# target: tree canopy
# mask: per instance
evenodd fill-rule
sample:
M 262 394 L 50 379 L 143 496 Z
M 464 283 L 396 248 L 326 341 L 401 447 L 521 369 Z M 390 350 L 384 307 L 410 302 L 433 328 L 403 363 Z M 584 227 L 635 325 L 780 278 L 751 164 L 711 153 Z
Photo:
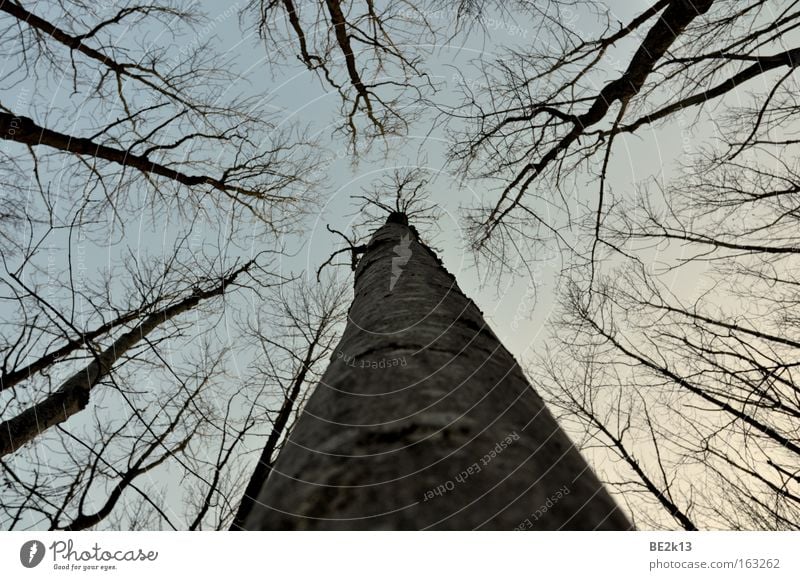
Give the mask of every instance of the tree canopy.
M 655 0 L 638 5 L 597 0 L 494 1 L 458 0 L 313 1 L 253 0 L 242 6 L 175 0 L 109 2 L 7 0 L 0 2 L 0 184 L 0 425 L 0 520 L 4 529 L 227 529 L 233 524 L 254 471 L 264 477 L 325 366 L 351 300 L 352 272 L 372 233 L 389 212 L 403 212 L 449 265 L 604 481 L 638 527 L 661 529 L 796 529 L 800 523 L 800 388 L 797 383 L 800 189 L 796 130 L 800 8 L 794 0 Z

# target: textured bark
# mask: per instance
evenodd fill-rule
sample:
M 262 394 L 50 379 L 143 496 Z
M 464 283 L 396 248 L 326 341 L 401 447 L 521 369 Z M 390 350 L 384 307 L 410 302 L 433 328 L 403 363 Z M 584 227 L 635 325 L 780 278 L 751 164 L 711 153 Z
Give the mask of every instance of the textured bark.
M 631 525 L 552 417 L 514 359 L 488 327 L 478 307 L 460 291 L 455 280 L 399 214 L 394 214 L 374 235 L 356 270 L 355 294 L 346 329 L 329 366 L 277 460 L 244 526 L 248 529 L 387 529 L 629 529 Z
M 201 300 L 222 294 L 240 273 L 248 269 L 253 264 L 252 260 L 225 278 L 216 286 L 207 290 L 197 290 L 190 296 L 171 306 L 162 309 L 148 316 L 138 325 L 118 338 L 107 348 L 95 356 L 92 362 L 63 382 L 59 388 L 44 399 L 28 408 L 16 416 L 0 424 L 0 458 L 13 452 L 48 429 L 65 421 L 85 408 L 88 404 L 91 391 L 110 371 L 115 363 L 149 334 L 161 325 L 196 306 Z

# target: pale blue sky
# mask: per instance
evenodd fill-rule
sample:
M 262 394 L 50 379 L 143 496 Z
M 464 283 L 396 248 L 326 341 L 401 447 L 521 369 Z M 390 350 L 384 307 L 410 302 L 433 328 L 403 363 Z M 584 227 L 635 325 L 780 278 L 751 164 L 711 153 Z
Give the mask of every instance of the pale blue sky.
M 198 42 L 210 34 L 216 37 L 214 44 L 232 60 L 240 79 L 229 87 L 232 92 L 264 97 L 262 104 L 274 108 L 285 121 L 299 120 L 319 136 L 325 158 L 331 161 L 319 193 L 323 201 L 320 210 L 308 217 L 304 234 L 286 239 L 290 255 L 279 260 L 281 271 L 311 275 L 340 242 L 325 229 L 326 224 L 346 232 L 357 218 L 357 205 L 349 198 L 398 167 L 423 167 L 431 173 L 430 200 L 442 210 L 442 219 L 422 233 L 439 252 L 447 269 L 455 275 L 463 291 L 477 303 L 498 335 L 523 366 L 533 352 L 543 346 L 547 333 L 546 321 L 555 307 L 554 276 L 561 266 L 557 255 L 537 256 L 540 261 L 535 298 L 527 277 L 484 275 L 485 270 L 476 267 L 463 228 L 462 209 L 484 200 L 496 200 L 497 190 L 490 191 L 491 183 L 473 182 L 461 185 L 444 161 L 448 145 L 441 122 L 432 127 L 434 115 L 426 112 L 405 138 L 392 138 L 387 144 L 389 154 L 367 154 L 354 166 L 345 151 L 346 145 L 341 135 L 332 135 L 332 122 L 337 122 L 338 97 L 298 63 L 292 62 L 279 70 L 271 69 L 266 61 L 264 48 L 251 29 L 243 34 L 237 17 L 240 4 L 205 0 L 201 4 L 214 24 L 210 29 L 201 24 L 195 37 L 187 36 L 186 42 Z M 458 103 L 458 85 L 462 78 L 473 83 L 477 76 L 470 62 L 478 58 L 491 59 L 494 52 L 502 53 L 503 46 L 542 42 L 534 35 L 535 25 L 517 21 L 510 27 L 495 25 L 493 20 L 486 36 L 476 32 L 458 37 L 446 46 L 424 47 L 432 54 L 425 64 L 441 88 L 434 98 L 445 107 Z M 686 126 L 672 125 L 616 141 L 609 186 L 623 190 L 664 170 L 669 174 L 677 160 L 691 152 L 684 148 Z M 128 227 L 121 243 L 110 245 L 88 243 L 84 251 L 89 277 L 115 263 L 128 249 L 145 253 L 171 252 L 173 238 L 177 232 L 170 223 L 143 214 L 136 227 Z M 0 95 L 1 102 L 44 123 L 49 105 L 75 96 L 70 94 L 69 77 L 39 80 L 35 92 L 30 82 L 17 85 Z M 204 226 L 202 243 L 212 250 L 224 236 L 225 215 L 220 215 L 219 228 L 210 223 Z M 613 2 L 609 3 L 622 22 L 639 12 L 647 2 Z M 596 191 L 588 176 L 574 193 L 576 201 L 594 200 Z M 578 14 L 573 26 L 591 33 L 595 25 L 592 19 Z M 67 255 L 56 237 L 50 252 L 61 262 Z M 338 278 L 351 278 L 348 267 L 335 270 Z M 163 30 L 154 29 L 147 40 L 157 43 Z M 182 492 L 177 486 L 169 490 L 177 504 Z M 262 236 L 257 231 L 252 251 L 258 251 Z M 42 81 L 54 88 L 48 95 L 42 92 Z M 697 281 L 675 280 L 676 284 L 692 284 Z M 80 128 L 82 119 L 75 119 L 75 126 Z M 163 477 L 154 471 L 152 478 Z
M 536 347 L 545 336 L 544 324 L 553 307 L 553 272 L 560 268 L 558 257 L 551 252 L 536 271 L 540 276 L 535 309 L 532 289 L 526 277 L 486 278 L 475 266 L 464 231 L 461 208 L 475 205 L 480 200 L 495 200 L 498 192 L 487 189 L 497 184 L 471 182 L 461 186 L 444 160 L 448 144 L 440 122 L 431 131 L 432 115 L 423 116 L 405 139 L 391 139 L 391 152 L 385 160 L 379 155 L 366 156 L 355 168 L 343 153 L 346 144 L 340 134 L 331 136 L 331 121 L 339 121 L 335 114 L 338 96 L 332 93 L 299 64 L 270 72 L 263 49 L 252 30 L 243 36 L 237 19 L 223 3 L 206 0 L 203 4 L 211 19 L 218 22 L 213 32 L 219 39 L 219 43 L 237 62 L 242 75 L 241 89 L 264 96 L 270 104 L 284 111 L 287 119 L 299 119 L 316 129 L 333 158 L 323 194 L 325 201 L 321 211 L 309 221 L 308 236 L 294 242 L 304 246 L 296 260 L 283 260 L 284 266 L 295 271 L 299 268 L 314 270 L 330 253 L 331 244 L 339 242 L 325 230 L 325 224 L 347 232 L 357 206 L 348 198 L 384 175 L 394 167 L 423 166 L 435 177 L 429 187 L 431 199 L 444 213 L 436 228 L 424 232 L 440 252 L 445 265 L 454 274 L 465 293 L 476 301 L 508 348 L 519 358 L 529 349 Z M 522 21 L 500 25 L 490 12 L 486 16 L 487 36 L 477 32 L 458 36 L 448 45 L 429 48 L 432 56 L 424 63 L 441 88 L 434 100 L 445 106 L 456 105 L 460 97 L 458 82 L 481 82 L 472 60 L 492 58 L 506 47 L 542 43 L 535 33 L 536 24 Z M 669 126 L 654 132 L 616 141 L 611 188 L 626 188 L 665 169 L 671 170 L 676 154 L 681 152 L 681 127 Z M 610 1 L 612 11 L 622 23 L 650 4 L 638 1 Z M 573 27 L 589 34 L 598 27 L 592 16 L 575 14 Z M 585 191 L 574 192 L 577 199 L 595 196 L 596 191 L 586 178 Z M 630 46 L 621 46 L 622 55 Z

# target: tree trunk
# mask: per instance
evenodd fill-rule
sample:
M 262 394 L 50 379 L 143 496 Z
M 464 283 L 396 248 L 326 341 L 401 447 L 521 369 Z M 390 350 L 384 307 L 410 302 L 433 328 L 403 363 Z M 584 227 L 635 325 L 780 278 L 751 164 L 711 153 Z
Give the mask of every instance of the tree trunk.
M 244 526 L 248 529 L 630 529 L 630 523 L 552 417 L 513 358 L 489 328 L 475 304 L 465 296 L 433 252 L 421 242 L 403 214 L 394 213 L 373 236 L 355 272 L 355 295 L 345 331 L 329 366 L 272 469 Z
M 317 347 L 321 332 L 318 331 L 309 345 L 304 358 L 301 362 L 296 375 L 292 381 L 292 386 L 282 404 L 271 430 L 266 444 L 261 454 L 243 495 L 233 521 L 229 529 L 233 531 L 243 530 L 248 515 L 252 510 L 262 482 L 268 477 L 272 468 L 273 456 L 286 430 L 302 387 L 305 383 L 307 374 L 314 356 L 314 352 Z
M 240 273 L 247 270 L 254 262 L 250 261 L 220 281 L 218 285 L 206 290 L 197 289 L 189 296 L 174 304 L 149 315 L 133 329 L 123 334 L 104 350 L 96 354 L 91 363 L 71 376 L 60 385 L 58 389 L 39 402 L 32 405 L 14 417 L 0 423 L 0 458 L 15 451 L 48 429 L 65 421 L 82 410 L 88 405 L 91 392 L 100 381 L 107 376 L 115 363 L 159 326 L 197 306 L 202 300 L 221 295 L 226 291 Z

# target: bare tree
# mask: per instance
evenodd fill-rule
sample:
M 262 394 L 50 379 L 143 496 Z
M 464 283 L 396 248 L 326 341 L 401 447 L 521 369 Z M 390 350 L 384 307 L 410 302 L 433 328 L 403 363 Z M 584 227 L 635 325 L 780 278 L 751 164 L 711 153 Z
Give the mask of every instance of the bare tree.
M 96 328 L 86 334 L 92 335 L 91 362 L 70 376 L 53 392 L 15 416 L 0 423 L 0 457 L 7 455 L 29 442 L 46 430 L 66 420 L 86 407 L 95 386 L 106 379 L 112 368 L 122 360 L 128 358 L 137 345 L 148 340 L 148 335 L 177 317 L 190 311 L 202 301 L 222 294 L 235 284 L 237 278 L 256 262 L 252 260 L 227 274 L 210 287 L 195 285 L 191 294 L 144 316 L 130 330 L 120 333 L 105 349 L 98 345 L 101 333 Z M 68 344 L 46 354 L 22 368 L 2 373 L 11 376 L 11 380 L 2 382 L 3 389 L 10 388 L 16 384 L 15 379 L 28 378 L 35 371 L 51 370 L 52 363 L 70 354 L 70 347 L 75 348 L 82 343 L 73 337 Z
M 81 529 L 98 525 L 113 513 L 124 528 L 136 510 L 119 499 L 131 492 L 153 508 L 150 525 L 183 528 L 182 515 L 165 515 L 169 502 L 159 502 L 157 489 L 144 491 L 136 481 L 164 465 L 178 465 L 188 476 L 206 482 L 207 475 L 193 460 L 208 453 L 219 438 L 225 446 L 254 427 L 260 418 L 256 408 L 248 408 L 241 398 L 256 396 L 241 387 L 226 395 L 223 359 L 229 355 L 214 337 L 215 329 L 226 320 L 222 303 L 231 303 L 236 290 L 261 291 L 286 282 L 271 271 L 267 254 L 228 267 L 203 255 L 180 239 L 172 255 L 159 260 L 133 255 L 124 268 L 110 268 L 106 277 L 79 284 L 74 268 L 62 276 L 51 268 L 44 280 L 29 257 L 14 269 L 4 258 L 3 300 L 19 306 L 10 319 L 2 318 L 0 349 L 3 356 L 0 410 L 5 471 L 1 522 L 10 528 L 46 525 L 54 529 Z M 233 406 L 223 420 L 213 402 L 225 399 Z M 196 438 L 205 441 L 205 447 L 188 447 Z
M 201 27 L 190 44 L 180 43 L 180 35 L 203 23 L 202 17 L 190 3 L 186 9 L 170 4 L 156 5 L 129 3 L 110 16 L 81 0 L 66 0 L 49 5 L 49 12 L 38 13 L 42 5 L 30 9 L 12 0 L 0 3 L 0 26 L 4 30 L 0 50 L 12 72 L 4 80 L 4 89 L 17 89 L 15 104 L 0 104 L 0 139 L 17 144 L 6 148 L 3 156 L 13 161 L 8 179 L 23 193 L 31 189 L 43 197 L 48 196 L 48 177 L 70 184 L 71 201 L 80 209 L 83 223 L 89 224 L 100 211 L 112 210 L 118 217 L 155 203 L 157 208 L 181 209 L 191 216 L 190 208 L 222 208 L 267 223 L 275 231 L 292 224 L 308 209 L 307 183 L 303 176 L 313 161 L 308 142 L 297 130 L 275 115 L 256 106 L 257 101 L 232 94 L 230 88 L 235 77 L 229 63 L 210 46 Z M 66 71 L 70 73 L 72 93 L 56 101 L 40 97 L 63 87 L 48 87 L 48 77 L 59 78 Z M 137 45 L 137 31 L 160 27 L 159 44 Z
M 257 495 L 264 481 L 268 479 L 278 453 L 283 446 L 310 387 L 321 377 L 321 361 L 331 356 L 338 329 L 345 316 L 344 286 L 330 282 L 311 287 L 307 284 L 282 287 L 275 299 L 274 313 L 270 317 L 262 316 L 248 323 L 251 337 L 262 347 L 262 355 L 254 366 L 253 382 L 262 383 L 272 391 L 277 388 L 277 410 L 266 412 L 270 426 L 269 434 L 245 490 L 230 529 L 240 530 L 255 505 Z
M 549 404 L 559 410 L 558 419 L 577 433 L 585 435 L 579 447 L 588 454 L 593 451 L 610 452 L 625 464 L 629 472 L 619 468 L 619 460 L 614 474 L 604 472 L 609 485 L 618 492 L 616 497 L 624 502 L 638 527 L 670 529 L 676 523 L 688 532 L 698 529 L 690 516 L 692 507 L 691 494 L 680 488 L 682 481 L 677 481 L 676 466 L 666 462 L 674 460 L 674 456 L 664 451 L 676 434 L 672 432 L 661 432 L 666 427 L 663 421 L 656 421 L 650 408 L 651 401 L 635 382 L 626 382 L 615 366 L 605 362 L 597 355 L 595 347 L 576 349 L 573 344 L 562 343 L 557 350 L 560 356 L 541 359 L 531 371 Z M 665 523 L 653 514 L 653 509 L 643 509 L 642 504 L 651 500 L 669 514 L 674 521 Z M 604 461 L 597 459 L 595 465 L 604 465 Z M 688 503 L 684 508 L 678 503 Z
M 492 0 L 392 0 L 381 2 L 346 3 L 339 0 L 315 0 L 307 3 L 294 0 L 251 0 L 242 13 L 242 20 L 255 26 L 266 45 L 268 59 L 274 64 L 284 64 L 287 56 L 295 57 L 339 98 L 337 130 L 349 139 L 350 151 L 354 156 L 359 152 L 359 138 L 364 137 L 366 148 L 377 138 L 401 135 L 431 107 L 430 98 L 440 87 L 426 68 L 426 59 L 435 58 L 436 49 L 446 45 L 461 33 L 485 34 L 482 17 L 486 12 L 508 15 L 512 7 L 527 16 L 552 18 L 551 14 L 546 15 L 533 3 L 522 0 L 503 2 Z M 556 4 L 574 4 L 574 0 L 555 0 Z
M 159 478 L 153 474 L 162 466 L 185 467 L 190 460 L 188 446 L 191 440 L 201 437 L 215 417 L 209 412 L 206 401 L 218 374 L 221 358 L 217 357 L 208 365 L 180 368 L 173 363 L 170 372 L 178 387 L 165 392 L 152 388 L 142 393 L 124 376 L 115 376 L 116 394 L 103 396 L 104 405 L 92 406 L 92 420 L 83 421 L 84 429 L 75 425 L 57 426 L 44 443 L 29 449 L 25 461 L 16 456 L 2 460 L 4 493 L 1 504 L 4 528 L 44 527 L 54 530 L 78 530 L 96 527 L 114 514 L 117 529 L 136 529 L 139 508 L 146 505 L 152 510 L 146 525 L 151 528 L 181 529 L 182 514 L 165 499 L 168 490 L 153 484 Z
M 726 151 L 701 157 L 680 179 L 663 191 L 660 204 L 653 191 L 625 214 L 636 218 L 619 219 L 609 225 L 611 243 L 637 248 L 658 243 L 663 255 L 661 268 L 649 268 L 632 259 L 623 285 L 606 282 L 604 322 L 600 323 L 594 310 L 584 312 L 620 355 L 646 370 L 646 374 L 668 381 L 669 388 L 691 393 L 700 405 L 730 418 L 723 426 L 706 412 L 696 417 L 690 431 L 681 433 L 678 456 L 702 463 L 713 475 L 716 483 L 703 498 L 715 521 L 732 528 L 795 529 L 800 518 L 797 460 L 800 449 L 798 382 L 793 378 L 800 342 L 795 331 L 797 227 L 795 163 L 781 162 L 768 138 L 747 145 L 732 160 Z M 668 278 L 698 270 L 698 263 L 703 264 L 702 287 L 688 296 L 670 290 Z
M 250 250 L 255 243 L 281 254 L 280 233 L 295 232 L 315 199 L 315 143 L 256 99 L 234 93 L 235 70 L 212 46 L 213 27 L 190 3 L 98 5 L 84 0 L 60 0 L 46 5 L 0 0 L 0 51 L 8 67 L 0 86 L 0 183 L 7 194 L 0 202 L 0 447 L 3 467 L 0 518 L 8 528 L 77 529 L 138 526 L 193 529 L 316 528 L 629 528 L 630 524 L 536 394 L 542 392 L 639 526 L 658 528 L 796 529 L 800 520 L 800 391 L 794 378 L 797 355 L 798 166 L 795 162 L 799 50 L 792 46 L 800 12 L 794 0 L 657 0 L 621 23 L 603 2 L 589 0 L 342 3 L 252 0 L 241 14 L 266 44 L 271 73 L 293 54 L 337 99 L 334 123 L 355 159 L 360 142 L 404 134 L 437 89 L 424 67 L 432 47 L 480 24 L 483 11 L 534 21 L 540 41 L 478 64 L 485 79 L 466 86 L 463 106 L 445 109 L 454 123 L 451 159 L 462 176 L 500 184 L 486 203 L 468 214 L 475 248 L 502 270 L 539 259 L 545 243 L 560 249 L 562 306 L 550 355 L 530 366 L 530 382 L 414 226 L 433 221 L 421 171 L 400 171 L 361 195 L 356 236 L 328 227 L 345 242 L 316 273 L 344 254 L 355 272 L 355 293 L 344 334 L 334 350 L 343 293 L 338 285 L 275 289 L 288 280 Z M 614 154 L 625 141 L 672 124 L 706 126 L 716 129 L 716 140 L 696 149 L 673 181 L 667 173 L 629 187 L 614 176 Z M 157 260 L 128 236 L 132 219 L 148 225 L 169 249 Z M 87 239 L 119 265 L 87 273 L 84 252 Z M 186 492 L 175 510 L 175 490 L 152 484 L 167 469 L 179 473 Z M 214 229 L 217 243 L 187 243 L 203 224 Z M 159 43 L 142 40 L 157 29 Z M 231 337 L 229 320 L 242 322 Z
M 255 98 L 237 93 L 235 67 L 211 45 L 216 21 L 207 20 L 192 2 L 126 3 L 110 6 L 78 0 L 31 5 L 15 1 L 0 2 L 0 50 L 5 62 L 0 110 L 3 200 L 0 204 L 0 362 L 0 438 L 4 465 L 0 518 L 5 528 L 83 529 L 93 527 L 226 528 L 233 516 L 243 442 L 267 421 L 259 391 L 230 379 L 229 358 L 233 349 L 222 340 L 224 323 L 242 306 L 244 290 L 262 296 L 286 281 L 270 259 L 283 250 L 275 235 L 293 231 L 315 202 L 310 176 L 316 154 L 303 132 Z M 159 474 L 176 473 L 193 492 L 176 504 L 174 490 L 158 485 Z M 251 251 L 255 240 L 263 251 Z
M 629 277 L 625 281 L 600 279 L 592 302 L 573 289 L 566 308 L 570 331 L 563 336 L 574 344 L 579 336 L 584 345 L 564 351 L 572 365 L 580 361 L 583 386 L 551 374 L 550 397 L 560 401 L 611 449 L 626 461 L 635 474 L 626 484 L 611 470 L 602 476 L 622 494 L 632 485 L 644 487 L 683 528 L 688 522 L 680 515 L 691 510 L 691 522 L 698 528 L 767 529 L 796 529 L 798 520 L 797 458 L 798 454 L 797 407 L 797 385 L 792 379 L 792 347 L 784 345 L 784 336 L 753 335 L 755 318 L 733 324 L 704 314 L 713 305 L 704 299 L 688 307 L 666 302 L 668 294 L 642 294 L 643 289 L 653 290 L 654 280 Z M 638 501 L 639 515 L 659 527 L 665 525 L 652 509 Z M 604 384 L 615 379 L 619 397 L 604 395 Z M 647 457 L 646 466 L 637 470 L 633 454 Z M 625 434 L 629 440 L 624 452 L 622 447 Z M 587 359 L 591 348 L 598 354 Z
M 261 489 L 244 527 L 248 529 L 370 529 L 475 528 L 508 529 L 529 526 L 538 529 L 628 529 L 630 524 L 551 416 L 513 358 L 487 326 L 479 309 L 459 289 L 455 280 L 400 213 L 390 213 L 385 225 L 375 232 L 355 272 L 355 298 L 349 311 L 348 323 L 330 363 Z M 541 508 L 547 515 L 535 517 Z
M 580 201 L 594 209 L 595 238 L 602 239 L 600 230 L 606 206 L 607 171 L 615 136 L 630 134 L 671 119 L 683 111 L 696 111 L 724 100 L 725 96 L 753 85 L 754 78 L 770 85 L 759 95 L 765 107 L 790 79 L 797 62 L 797 49 L 786 49 L 782 41 L 800 16 L 794 3 L 757 0 L 736 3 L 707 0 L 659 0 L 622 25 L 602 2 L 591 2 L 600 14 L 601 33 L 595 35 L 573 23 L 555 18 L 547 19 L 553 40 L 546 49 L 512 53 L 493 63 L 485 63 L 483 89 L 478 95 L 470 94 L 457 115 L 474 121 L 471 130 L 458 131 L 451 158 L 473 177 L 499 177 L 503 182 L 498 200 L 475 215 L 476 243 L 484 246 L 502 224 L 517 215 L 530 221 L 532 230 L 555 233 L 563 226 L 575 182 L 571 178 L 579 170 L 590 170 L 595 176 L 596 199 Z M 633 43 L 629 58 L 616 56 L 620 47 Z M 558 221 L 536 209 L 537 203 L 543 203 Z M 548 3 L 554 12 L 559 11 L 559 2 Z
M 351 148 L 355 154 L 356 138 L 363 132 L 368 139 L 404 133 L 412 119 L 420 114 L 415 103 L 434 87 L 423 67 L 424 52 L 418 49 L 426 45 L 433 46 L 440 24 L 431 21 L 428 7 L 403 0 L 380 3 L 349 4 L 336 0 L 321 0 L 317 2 L 297 2 L 293 0 L 252 0 L 242 17 L 255 21 L 273 62 L 276 56 L 285 57 L 287 52 L 291 52 L 326 85 L 338 93 L 340 101 L 341 131 L 349 136 Z
M 548 364 L 534 363 L 549 399 L 563 410 L 562 418 L 583 435 L 603 479 L 625 499 L 636 521 L 650 527 L 765 529 L 795 529 L 798 521 L 797 455 L 798 449 L 795 332 L 797 229 L 797 186 L 793 128 L 798 113 L 795 74 L 799 50 L 791 45 L 800 14 L 796 2 L 662 0 L 620 23 L 605 3 L 597 2 L 596 19 L 588 23 L 587 12 L 574 12 L 576 19 L 547 20 L 552 39 L 545 50 L 523 49 L 483 64 L 484 82 L 451 115 L 474 123 L 466 130 L 456 129 L 451 159 L 471 177 L 498 179 L 498 195 L 470 214 L 475 246 L 490 257 L 535 253 L 548 243 L 561 250 L 563 307 L 554 329 L 559 345 Z M 613 154 L 631 139 L 671 125 L 680 127 L 691 151 L 665 147 L 662 172 L 632 185 L 628 176 L 614 176 Z M 703 128 L 714 131 L 714 141 L 700 141 Z

